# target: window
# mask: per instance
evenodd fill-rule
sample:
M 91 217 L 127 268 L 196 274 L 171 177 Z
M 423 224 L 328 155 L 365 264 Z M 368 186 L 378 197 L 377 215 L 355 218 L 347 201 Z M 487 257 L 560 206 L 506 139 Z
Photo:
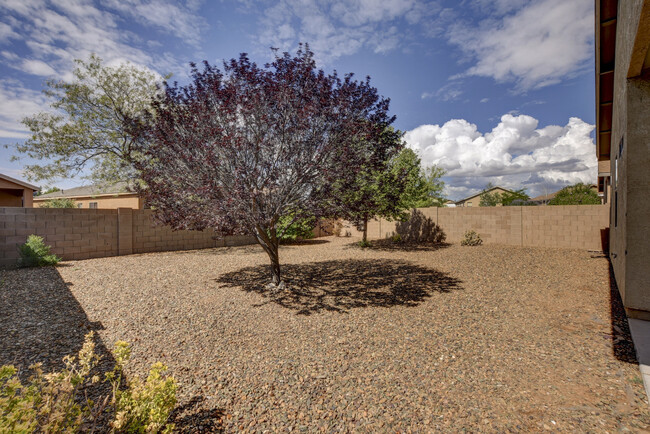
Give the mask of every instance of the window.
M 469 207 L 473 206 L 472 205 L 472 202 L 470 201 L 471 202 L 467 202 L 466 206 Z
M 97 209 L 98 208 L 97 204 L 98 206 L 97 202 L 90 202 L 89 204 L 89 208 L 93 209 Z
M 83 203 L 78 203 L 77 206 L 77 208 L 82 208 L 83 207 Z

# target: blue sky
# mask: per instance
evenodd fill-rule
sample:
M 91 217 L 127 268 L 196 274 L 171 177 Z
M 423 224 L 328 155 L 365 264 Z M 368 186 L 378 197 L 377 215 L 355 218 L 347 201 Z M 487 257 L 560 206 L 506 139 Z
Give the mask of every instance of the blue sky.
M 110 65 L 129 61 L 149 68 L 161 74 L 172 73 L 179 82 L 187 80 L 188 62 L 206 59 L 214 64 L 246 52 L 259 64 L 271 59 L 270 46 L 294 52 L 299 42 L 309 43 L 321 67 L 341 73 L 353 72 L 360 78 L 369 75 L 381 94 L 391 98 L 391 111 L 397 116 L 396 127 L 405 132 L 406 144 L 417 151 L 426 165 L 436 164 L 446 169 L 447 194 L 455 200 L 481 189 L 489 182 L 512 188 L 525 188 L 534 196 L 577 182 L 596 182 L 597 165 L 593 140 L 594 108 L 593 0 L 286 0 L 274 1 L 72 0 L 68 1 L 0 0 L 0 142 L 10 147 L 0 150 L 0 172 L 23 179 L 22 162 L 10 162 L 11 145 L 27 137 L 20 120 L 25 116 L 48 109 L 48 100 L 40 93 L 47 78 L 70 80 L 74 58 L 86 58 L 94 51 Z M 86 183 L 81 178 L 50 182 L 63 188 Z

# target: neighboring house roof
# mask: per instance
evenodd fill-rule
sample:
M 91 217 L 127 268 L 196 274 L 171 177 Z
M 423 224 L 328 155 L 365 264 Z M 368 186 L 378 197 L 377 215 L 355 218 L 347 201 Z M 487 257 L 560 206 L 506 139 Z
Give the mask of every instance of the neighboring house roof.
M 511 193 L 515 193 L 513 191 L 499 186 L 495 186 L 485 191 L 481 191 L 463 199 L 453 202 L 456 204 L 462 203 L 469 200 L 479 196 L 485 192 L 491 192 L 494 190 L 499 190 Z
M 112 196 L 119 195 L 131 195 L 136 193 L 134 191 L 129 191 L 127 182 L 119 182 L 115 184 L 106 186 L 101 185 L 91 185 L 72 188 L 41 195 L 34 198 L 36 200 L 46 200 L 58 198 L 90 197 L 99 196 L 104 196 L 108 195 Z
M 37 191 L 41 188 L 39 187 L 11 177 L 7 175 L 3 174 L 0 173 L 0 179 L 4 179 L 5 180 L 35 191 Z

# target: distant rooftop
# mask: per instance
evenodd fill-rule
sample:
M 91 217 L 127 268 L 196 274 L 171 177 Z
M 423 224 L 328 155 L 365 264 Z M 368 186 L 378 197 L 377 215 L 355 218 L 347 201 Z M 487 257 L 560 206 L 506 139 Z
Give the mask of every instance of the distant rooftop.
M 133 194 L 133 192 L 128 190 L 128 184 L 125 182 L 119 182 L 112 185 L 94 185 L 82 186 L 45 194 L 35 197 L 36 200 L 45 199 L 63 198 L 80 197 L 84 197 L 104 195 Z

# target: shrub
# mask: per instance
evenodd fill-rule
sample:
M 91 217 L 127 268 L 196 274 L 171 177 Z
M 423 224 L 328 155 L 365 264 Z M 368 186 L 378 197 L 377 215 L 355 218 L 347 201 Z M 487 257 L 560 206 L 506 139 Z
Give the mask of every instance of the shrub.
M 44 202 L 39 206 L 42 208 L 78 208 L 74 200 L 67 198 L 54 198 L 56 199 L 51 199 Z
M 461 245 L 466 246 L 477 246 L 482 244 L 482 240 L 479 234 L 477 233 L 473 230 L 468 230 L 464 233 L 464 237 L 461 241 Z
M 25 244 L 21 245 L 19 248 L 19 252 L 21 257 L 18 264 L 23 267 L 46 266 L 51 265 L 55 265 L 62 259 L 51 253 L 50 252 L 51 247 L 45 244 L 42 237 L 31 234 L 28 238 Z
M 400 234 L 394 234 L 391 238 L 392 242 L 396 243 L 400 243 L 402 242 L 402 238 Z
M 0 367 L 0 432 L 43 432 L 50 433 L 92 431 L 100 415 L 107 409 L 115 413 L 110 424 L 114 432 L 145 433 L 172 432 L 174 425 L 166 423 L 176 402 L 176 382 L 174 378 L 163 376 L 167 368 L 161 363 L 154 364 L 145 383 L 136 378 L 130 381 L 122 379 L 124 367 L 130 356 L 130 347 L 124 342 L 117 342 L 115 349 L 116 365 L 113 371 L 106 374 L 105 380 L 112 386 L 112 394 L 99 401 L 99 406 L 87 399 L 83 390 L 90 385 L 101 381 L 98 375 L 90 375 L 100 358 L 94 353 L 93 331 L 86 335 L 82 348 L 76 356 L 67 356 L 63 359 L 65 366 L 61 371 L 44 375 L 40 364 L 32 365 L 34 373 L 27 385 L 23 385 L 16 374 L 16 368 L 10 365 Z M 126 382 L 126 388 L 121 387 Z
M 78 398 L 79 391 L 88 384 L 98 382 L 98 377 L 88 378 L 91 370 L 95 367 L 99 358 L 94 352 L 93 332 L 86 335 L 83 346 L 77 357 L 67 356 L 63 359 L 65 366 L 61 371 L 44 375 L 40 363 L 30 366 L 34 373 L 25 387 L 16 376 L 16 368 L 10 365 L 0 367 L 0 432 L 77 432 L 84 419 L 89 417 L 91 403 L 87 401 L 84 406 Z
M 175 425 L 166 423 L 176 403 L 176 380 L 172 377 L 162 377 L 168 368 L 161 363 L 152 364 L 148 378 L 143 383 L 138 377 L 127 381 L 127 389 L 120 390 L 124 368 L 130 357 L 131 351 L 129 346 L 126 342 L 120 341 L 115 344 L 115 352 L 116 364 L 113 372 L 106 375 L 111 384 L 113 392 L 112 402 L 115 408 L 115 418 L 111 424 L 114 429 L 131 433 L 145 433 L 156 432 L 169 433 L 173 431 Z
M 309 239 L 314 238 L 314 234 L 313 230 L 316 225 L 316 219 L 313 217 L 296 219 L 293 215 L 288 215 L 280 218 L 277 225 L 277 232 L 280 238 L 280 242 L 286 242 L 295 241 L 299 239 Z
M 359 247 L 364 248 L 370 247 L 372 245 L 371 242 L 370 242 L 366 240 L 362 240 L 357 243 Z

